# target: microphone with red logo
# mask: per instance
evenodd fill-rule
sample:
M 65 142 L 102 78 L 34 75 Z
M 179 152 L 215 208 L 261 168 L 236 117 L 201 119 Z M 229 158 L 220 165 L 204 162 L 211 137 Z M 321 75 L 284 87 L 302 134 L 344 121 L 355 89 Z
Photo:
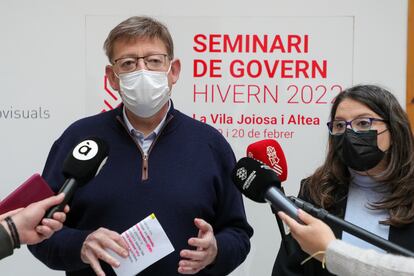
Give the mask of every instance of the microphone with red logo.
M 287 178 L 288 172 L 286 159 L 283 151 L 277 140 L 267 139 L 266 140 L 262 140 L 249 145 L 247 148 L 247 157 L 249 157 L 260 161 L 264 163 L 274 170 L 278 175 L 280 182 L 284 182 Z
M 253 158 L 262 162 L 269 166 L 278 175 L 281 182 L 286 181 L 288 173 L 287 162 L 283 151 L 279 143 L 275 140 L 270 139 L 266 139 L 250 144 L 247 148 L 247 156 Z M 302 223 L 297 216 L 297 208 L 295 208 L 290 204 L 294 204 L 289 197 L 287 197 L 291 200 L 287 201 L 279 202 L 286 204 L 282 208 L 272 204 L 271 207 L 272 212 L 275 214 L 276 221 L 280 232 L 283 243 L 287 252 L 294 252 L 295 248 L 292 247 L 291 243 L 286 242 L 287 236 L 287 232 L 282 221 L 277 214 L 278 211 L 285 211 L 287 207 L 292 212 L 286 213 L 300 223 Z M 283 188 L 279 183 L 277 188 L 280 190 L 277 192 L 285 198 L 286 198 Z
M 278 202 L 281 206 L 272 203 L 272 206 L 278 211 L 283 211 L 290 216 L 299 222 L 301 222 L 297 216 L 297 209 L 295 213 L 291 203 L 296 207 L 294 208 L 300 208 L 327 223 L 334 225 L 340 229 L 374 245 L 387 251 L 407 256 L 414 257 L 414 253 L 406 249 L 366 230 L 358 226 L 337 217 L 333 215 L 321 208 L 317 208 L 311 204 L 293 196 L 286 197 L 282 191 L 278 191 L 283 195 L 283 200 L 279 200 Z M 248 146 L 247 151 L 247 155 L 260 161 L 271 167 L 279 176 L 282 181 L 286 180 L 287 174 L 287 165 L 284 153 L 281 147 L 277 141 L 268 139 L 270 140 L 262 140 Z M 269 187 L 272 180 L 268 177 L 263 176 L 257 180 L 260 181 L 260 185 L 256 185 L 256 189 L 260 190 L 264 187 Z M 276 216 L 281 232 L 282 230 L 278 216 Z M 281 190 L 280 182 L 275 186 Z M 264 174 L 263 170 L 258 173 Z
M 298 209 L 284 194 L 281 190 L 280 180 L 276 172 L 271 168 L 265 164 L 249 157 L 244 157 L 237 162 L 232 174 L 232 179 L 239 191 L 250 199 L 256 202 L 268 202 L 278 211 L 283 211 L 298 222 L 302 223 L 297 214 Z
M 287 162 L 283 151 L 280 145 L 276 140 L 270 139 L 266 139 L 251 144 L 247 147 L 247 151 L 246 153 L 248 157 L 255 159 L 267 165 L 276 172 L 280 180 L 280 182 L 284 182 L 287 178 L 288 173 Z M 280 210 L 272 205 L 272 211 L 275 215 Z M 283 194 L 284 192 L 283 187 L 279 184 L 279 188 Z M 282 222 L 278 220 L 278 224 Z M 278 216 L 276 216 L 277 220 Z

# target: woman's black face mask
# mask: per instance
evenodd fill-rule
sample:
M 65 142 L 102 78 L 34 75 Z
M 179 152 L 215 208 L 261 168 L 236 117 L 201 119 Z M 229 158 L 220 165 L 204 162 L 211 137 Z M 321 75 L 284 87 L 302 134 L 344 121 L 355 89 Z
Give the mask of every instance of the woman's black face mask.
M 366 132 L 356 132 L 351 129 L 347 128 L 344 134 L 340 135 L 335 135 L 333 138 L 334 149 L 337 153 L 345 165 L 356 171 L 366 171 L 376 167 L 386 154 L 377 147 L 377 140 L 378 132 L 375 130 L 370 130 Z

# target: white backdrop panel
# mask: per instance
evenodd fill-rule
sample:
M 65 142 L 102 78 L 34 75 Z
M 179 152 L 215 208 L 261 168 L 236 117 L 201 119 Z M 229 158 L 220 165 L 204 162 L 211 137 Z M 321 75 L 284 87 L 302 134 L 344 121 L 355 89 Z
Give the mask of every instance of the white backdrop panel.
M 194 1 L 102 1 L 2 0 L 0 4 L 0 30 L 1 34 L 0 53 L 0 76 L 2 88 L 0 104 L 0 125 L 2 132 L 0 143 L 0 198 L 5 196 L 33 173 L 41 171 L 51 144 L 72 121 L 99 112 L 108 106 L 102 101 L 107 100 L 114 105 L 116 100 L 109 98 L 104 88 L 104 66 L 108 63 L 101 47 L 109 30 L 122 20 L 132 15 L 150 14 L 166 23 L 172 32 L 176 48 L 176 57 L 180 58 L 183 65 L 181 77 L 173 91 L 174 105 L 184 112 L 201 120 L 204 115 L 207 122 L 222 130 L 233 147 L 238 158 L 244 156 L 246 146 L 254 140 L 264 139 L 263 130 L 292 131 L 292 138 L 279 139 L 289 162 L 289 176 L 285 186 L 288 194 L 296 194 L 300 179 L 310 174 L 324 159 L 327 134 L 324 123 L 328 120 L 329 104 L 315 104 L 315 98 L 307 104 L 311 87 L 316 96 L 327 87 L 327 102 L 337 91 L 328 89 L 334 85 L 344 87 L 361 82 L 381 84 L 392 90 L 404 106 L 405 102 L 406 27 L 407 0 L 334 1 L 330 0 L 274 1 Z M 227 34 L 233 39 L 237 34 L 278 35 L 285 36 L 289 34 L 309 35 L 309 51 L 305 53 L 262 53 L 232 53 L 196 52 L 193 47 L 201 47 L 193 41 L 196 34 Z M 248 217 L 255 230 L 251 252 L 243 265 L 231 275 L 269 275 L 280 243 L 280 237 L 274 220 L 267 205 L 261 205 L 245 200 Z M 258 78 L 246 76 L 238 78 L 228 72 L 230 64 L 238 59 L 247 62 L 251 60 L 269 61 L 293 59 L 327 61 L 327 77 L 308 79 L 302 77 L 286 78 L 278 76 L 269 79 L 263 71 Z M 222 103 L 216 90 L 215 101 L 203 101 L 201 96 L 194 97 L 194 86 L 201 87 L 207 85 L 220 85 L 223 94 L 229 85 L 279 86 L 279 101 L 246 101 L 246 86 L 237 86 L 236 92 Z M 0 263 L 0 275 L 59 275 L 63 273 L 47 269 L 24 248 Z M 193 64 L 195 59 L 209 60 L 222 59 L 221 78 L 194 77 Z M 278 122 L 273 125 L 235 123 L 241 115 L 277 117 Z M 286 118 L 293 114 L 320 119 L 318 125 L 281 124 L 281 116 Z M 210 115 L 225 114 L 234 118 L 233 123 L 213 123 Z M 287 103 L 297 88 L 299 93 L 305 87 L 303 100 L 300 93 L 293 99 L 303 103 Z M 247 136 L 253 128 L 261 134 L 254 139 Z M 233 129 L 237 129 L 238 137 L 232 137 Z

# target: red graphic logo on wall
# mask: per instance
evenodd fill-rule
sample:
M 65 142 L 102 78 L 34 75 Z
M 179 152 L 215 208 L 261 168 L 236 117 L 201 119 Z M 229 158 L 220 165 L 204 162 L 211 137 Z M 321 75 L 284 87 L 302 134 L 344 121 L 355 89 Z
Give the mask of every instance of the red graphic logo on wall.
M 104 88 L 105 94 L 106 92 L 105 98 L 103 101 L 105 107 L 100 111 L 103 112 L 104 112 L 112 110 L 117 107 L 122 103 L 122 101 L 118 94 L 118 92 L 113 90 L 110 85 L 107 77 L 105 74 L 104 79 Z

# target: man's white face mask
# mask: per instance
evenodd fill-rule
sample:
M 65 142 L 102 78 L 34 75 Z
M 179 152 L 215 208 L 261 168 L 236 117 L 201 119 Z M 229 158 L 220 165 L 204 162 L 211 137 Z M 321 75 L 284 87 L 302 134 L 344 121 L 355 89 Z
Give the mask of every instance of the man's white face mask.
M 151 71 L 143 69 L 136 71 L 119 75 L 120 85 L 120 95 L 125 106 L 138 117 L 149 118 L 155 114 L 167 103 L 170 98 L 171 92 L 168 83 L 168 74 L 171 69 L 171 64 L 167 72 Z

